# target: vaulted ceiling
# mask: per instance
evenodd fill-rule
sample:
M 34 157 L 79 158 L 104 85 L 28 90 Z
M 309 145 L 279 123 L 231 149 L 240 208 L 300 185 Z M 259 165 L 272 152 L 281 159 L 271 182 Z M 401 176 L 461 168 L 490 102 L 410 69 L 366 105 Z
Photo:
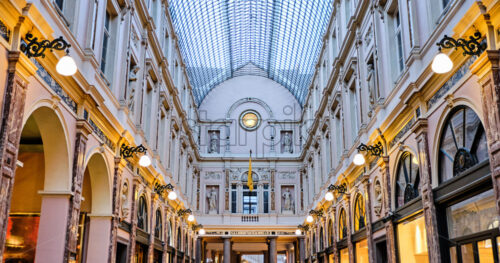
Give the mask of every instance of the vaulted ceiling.
M 243 75 L 258 75 L 272 79 L 287 88 L 297 99 L 301 105 L 304 103 L 322 45 L 322 37 L 326 29 L 333 7 L 332 0 L 169 0 L 169 8 L 178 38 L 181 51 L 198 106 L 211 89 L 227 79 Z

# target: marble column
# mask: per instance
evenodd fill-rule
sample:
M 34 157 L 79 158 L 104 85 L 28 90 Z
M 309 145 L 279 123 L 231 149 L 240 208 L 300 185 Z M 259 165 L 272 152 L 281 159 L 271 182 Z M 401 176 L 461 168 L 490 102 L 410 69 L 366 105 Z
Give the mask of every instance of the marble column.
M 299 246 L 299 262 L 301 263 L 305 263 L 305 236 L 300 236 L 299 238 L 298 236 Z
M 385 212 L 385 219 L 384 217 L 385 225 L 388 262 L 389 263 L 397 263 L 396 256 L 396 248 L 395 233 L 394 224 L 392 220 L 391 213 L 391 180 L 389 162 L 389 156 L 383 156 L 383 162 L 381 168 L 382 172 L 383 184 L 384 202 Z
M 26 95 L 27 83 L 24 77 L 20 74 L 19 69 L 21 67 L 19 51 L 9 51 L 8 55 L 7 81 L 5 86 L 5 90 L 1 112 L 3 113 L 0 129 L 0 170 L 2 175 L 0 183 L 0 248 L 5 248 L 7 226 L 13 187 L 20 140 L 22 128 Z M 3 261 L 3 250 L 0 254 L 0 261 Z
M 366 233 L 368 249 L 369 259 L 369 263 L 376 262 L 376 260 L 375 247 L 373 239 L 372 226 L 371 203 L 371 185 L 369 177 L 369 175 L 364 175 L 362 181 L 364 188 L 365 211 Z
M 129 240 L 128 249 L 128 253 L 127 257 L 130 261 L 133 257 L 135 252 L 136 241 L 137 225 L 137 196 L 138 186 L 140 185 L 140 181 L 138 177 L 136 176 L 133 181 L 132 191 L 131 192 L 132 196 L 131 215 L 131 226 L 130 231 L 131 229 Z
M 355 262 L 354 259 L 354 245 L 352 241 L 352 224 L 353 222 L 351 204 L 350 194 L 346 193 L 343 197 L 345 201 L 346 205 L 346 209 L 347 239 L 347 243 L 349 255 L 349 261 L 351 262 Z
M 197 237 L 196 242 L 196 248 L 195 262 L 197 263 L 201 263 L 202 261 L 202 241 L 201 237 Z
M 74 151 L 72 174 L 72 186 L 69 207 L 67 224 L 66 225 L 66 242 L 64 255 L 65 261 L 69 261 L 76 260 L 78 233 L 78 227 L 80 216 L 80 211 L 82 199 L 82 189 L 84 173 L 85 169 L 84 165 L 87 141 L 88 139 L 88 135 L 92 133 L 92 129 L 86 120 L 79 120 L 76 124 L 76 139 Z
M 429 260 L 432 263 L 441 261 L 441 257 L 439 243 L 439 238 L 436 209 L 433 196 L 430 162 L 427 134 L 427 119 L 419 118 L 413 126 L 412 131 L 416 136 L 418 150 L 421 187 L 421 192 L 425 223 Z
M 114 161 L 115 161 L 113 181 L 113 186 L 112 199 L 113 197 L 112 208 L 111 228 L 110 237 L 110 242 L 108 250 L 108 263 L 114 263 L 116 258 L 116 248 L 118 228 L 119 224 L 120 210 L 119 198 L 121 182 L 121 177 L 123 169 L 125 166 L 125 161 L 122 161 L 122 157 L 115 157 Z
M 268 237 L 268 241 L 269 241 L 268 245 L 269 253 L 269 263 L 277 263 L 277 237 L 275 236 L 271 237 Z
M 231 249 L 232 251 L 231 244 L 231 237 L 225 236 L 227 237 L 222 237 L 224 243 L 223 248 L 223 263 L 231 263 Z

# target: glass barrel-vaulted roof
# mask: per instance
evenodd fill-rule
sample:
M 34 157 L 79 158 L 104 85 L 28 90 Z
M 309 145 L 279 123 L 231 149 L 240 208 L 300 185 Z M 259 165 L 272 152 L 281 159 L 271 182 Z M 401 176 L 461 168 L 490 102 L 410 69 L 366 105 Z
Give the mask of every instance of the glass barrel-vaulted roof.
M 170 11 L 179 41 L 180 48 L 196 101 L 199 105 L 210 90 L 222 82 L 233 77 L 244 75 L 257 75 L 270 78 L 284 86 L 295 96 L 301 105 L 303 104 L 315 69 L 315 65 L 321 49 L 323 35 L 326 29 L 333 5 L 333 0 L 170 0 Z

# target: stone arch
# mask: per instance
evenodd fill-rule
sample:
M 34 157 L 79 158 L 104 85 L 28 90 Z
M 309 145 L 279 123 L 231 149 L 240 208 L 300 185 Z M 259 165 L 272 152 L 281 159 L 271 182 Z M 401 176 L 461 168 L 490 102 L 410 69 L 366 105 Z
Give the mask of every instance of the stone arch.
M 271 119 L 275 118 L 274 117 L 273 113 L 269 105 L 260 99 L 251 97 L 247 97 L 249 98 L 243 98 L 238 100 L 234 103 L 233 103 L 229 109 L 226 114 L 226 118 L 229 119 L 230 119 L 231 115 L 236 108 L 245 103 L 253 103 L 257 104 L 261 106 L 266 110 L 269 115 L 270 120 Z
M 112 215 L 112 202 L 110 176 L 108 165 L 102 153 L 93 153 L 87 161 L 86 165 L 86 169 L 90 178 L 92 202 L 92 208 L 91 213 L 97 215 Z

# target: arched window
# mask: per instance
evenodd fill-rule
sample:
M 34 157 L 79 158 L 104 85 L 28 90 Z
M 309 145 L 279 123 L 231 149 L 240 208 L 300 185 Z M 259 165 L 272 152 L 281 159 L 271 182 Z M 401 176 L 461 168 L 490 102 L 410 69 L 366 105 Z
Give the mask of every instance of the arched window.
M 439 157 L 439 181 L 440 183 L 448 180 L 480 162 L 488 159 L 487 143 L 484 128 L 479 118 L 473 110 L 465 106 L 461 106 L 454 108 L 447 118 L 440 138 Z
M 147 231 L 147 205 L 146 198 L 143 196 L 142 195 L 139 199 L 138 205 L 137 216 L 137 227 L 145 231 Z
M 183 250 L 181 249 L 182 243 L 182 236 L 181 229 L 182 228 L 178 227 L 177 232 L 177 241 L 176 248 L 179 250 Z
M 319 239 L 319 243 L 320 251 L 324 250 L 324 235 L 323 231 L 324 231 L 323 227 L 320 228 Z
M 412 200 L 420 195 L 420 185 L 419 168 L 418 161 L 415 156 L 408 152 L 404 152 L 400 159 L 397 170 L 397 180 L 395 189 L 396 203 L 396 207 L 400 207 Z
M 162 226 L 162 217 L 160 209 L 158 209 L 157 211 L 156 209 L 156 213 L 155 218 L 156 216 L 155 225 L 155 237 L 161 240 Z
M 347 237 L 347 231 L 346 214 L 345 209 L 342 208 L 339 215 L 339 240 L 341 240 Z
M 334 241 L 333 232 L 333 222 L 330 218 L 328 225 L 328 232 L 329 242 L 329 246 L 333 245 Z
M 313 253 L 316 253 L 317 252 L 316 241 L 316 233 L 313 233 L 312 242 L 312 249 Z
M 363 196 L 362 194 L 358 194 L 355 200 L 354 209 L 354 231 L 358 231 L 364 227 L 365 227 L 366 222 L 365 215 L 365 207 L 364 203 Z

